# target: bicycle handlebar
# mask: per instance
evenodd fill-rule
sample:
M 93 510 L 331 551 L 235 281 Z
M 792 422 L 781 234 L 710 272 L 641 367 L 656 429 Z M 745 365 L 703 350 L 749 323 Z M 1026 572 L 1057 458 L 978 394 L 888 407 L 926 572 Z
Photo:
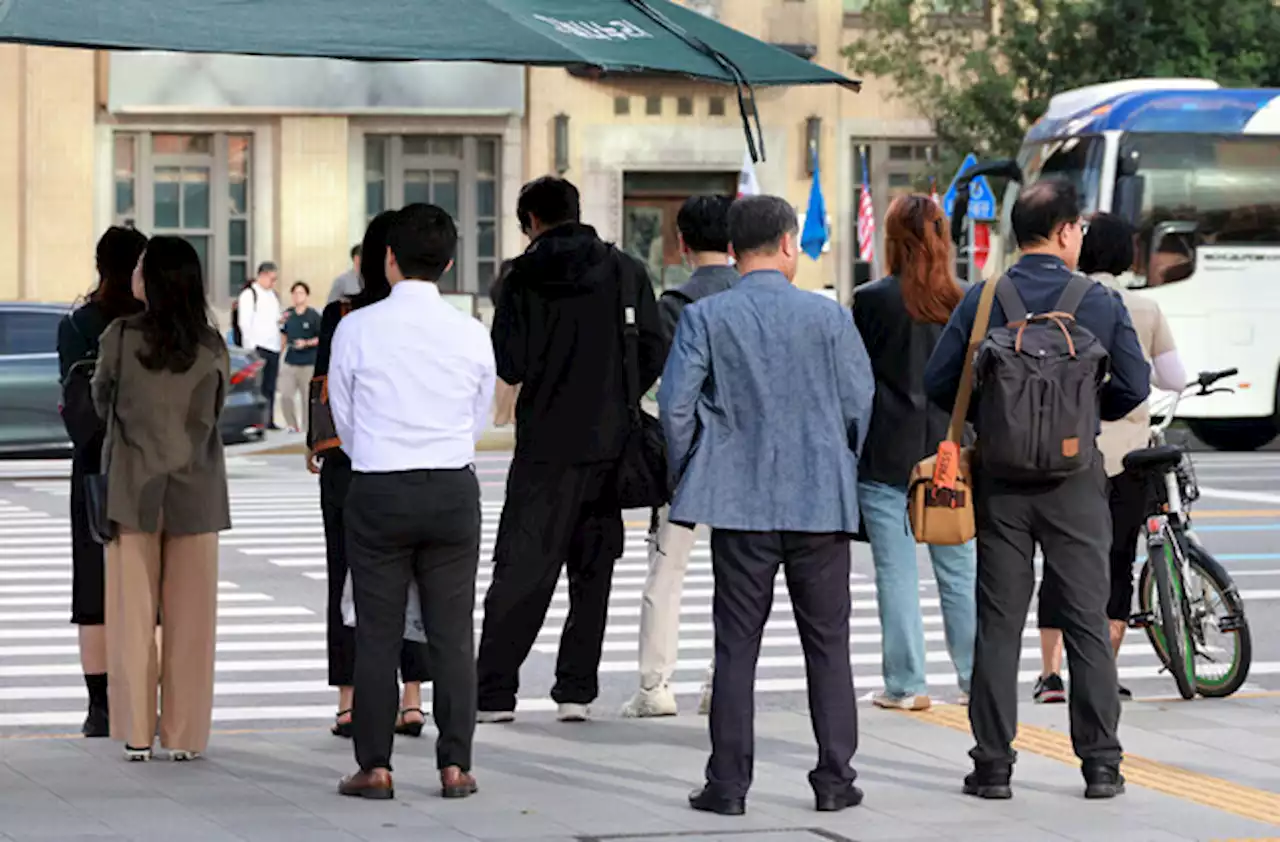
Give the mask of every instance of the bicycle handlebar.
M 1231 368 L 1216 372 L 1201 372 L 1197 379 L 1187 386 L 1198 386 L 1203 390 L 1226 378 L 1237 375 L 1239 372 L 1238 368 Z
M 1222 380 L 1239 374 L 1239 370 L 1235 367 L 1214 372 L 1204 372 L 1178 392 L 1172 394 L 1161 408 L 1152 407 L 1152 415 L 1162 416 L 1162 420 L 1153 427 L 1153 431 L 1162 433 L 1168 429 L 1174 420 L 1179 403 L 1186 396 L 1198 397 L 1221 393 L 1230 393 L 1235 390 L 1227 387 L 1213 389 L 1209 388 Z M 1198 390 L 1188 396 L 1193 389 Z

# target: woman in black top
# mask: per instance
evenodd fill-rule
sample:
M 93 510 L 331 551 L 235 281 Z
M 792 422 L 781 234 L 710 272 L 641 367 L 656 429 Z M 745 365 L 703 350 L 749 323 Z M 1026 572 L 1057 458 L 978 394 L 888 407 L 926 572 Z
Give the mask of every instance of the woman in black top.
M 320 474 L 320 493 L 326 543 L 328 596 L 327 629 L 330 685 L 339 688 L 339 711 L 332 731 L 336 736 L 350 737 L 355 655 L 355 629 L 344 624 L 341 609 L 341 598 L 348 569 L 343 509 L 352 474 L 351 460 L 341 449 L 337 448 L 308 456 L 309 469 Z M 322 314 L 314 371 L 316 377 L 327 376 L 334 334 L 345 312 L 375 303 L 387 297 L 391 290 L 383 258 L 387 251 L 386 237 L 395 212 L 387 211 L 374 218 L 367 229 L 360 252 L 368 258 L 361 263 L 362 291 L 355 296 L 328 304 Z M 416 737 L 421 733 L 425 720 L 422 710 L 421 682 L 431 681 L 425 644 L 404 640 L 401 656 L 401 678 L 404 683 L 400 714 L 396 726 L 397 733 Z M 315 425 L 308 423 L 308 429 L 314 431 Z
M 105 425 L 94 415 L 87 423 L 98 430 L 91 440 L 73 448 L 70 508 L 73 572 L 71 622 L 79 626 L 79 644 L 82 667 L 88 692 L 88 713 L 81 730 L 85 737 L 107 737 L 109 733 L 109 712 L 107 682 L 104 551 L 90 533 L 83 491 L 85 477 L 99 472 Z M 107 230 L 97 244 L 96 265 L 100 280 L 85 302 L 59 323 L 57 343 L 61 375 L 64 382 L 78 362 L 86 377 L 98 355 L 100 336 L 115 319 L 139 313 L 143 305 L 134 299 L 131 290 L 132 274 L 147 243 L 146 237 L 134 229 L 114 227 Z M 77 421 L 64 415 L 64 420 L 70 429 Z

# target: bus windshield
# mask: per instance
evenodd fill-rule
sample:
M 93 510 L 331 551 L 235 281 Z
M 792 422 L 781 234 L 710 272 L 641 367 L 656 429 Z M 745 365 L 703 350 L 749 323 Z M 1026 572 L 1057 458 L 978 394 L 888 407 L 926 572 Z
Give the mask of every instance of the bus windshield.
M 1099 194 L 1102 181 L 1101 172 L 1106 140 L 1098 135 L 1051 140 L 1040 144 L 1024 146 L 1018 161 L 1023 171 L 1025 184 L 1030 184 L 1045 178 L 1060 178 L 1071 182 L 1079 193 L 1083 213 L 1090 214 L 1098 210 Z

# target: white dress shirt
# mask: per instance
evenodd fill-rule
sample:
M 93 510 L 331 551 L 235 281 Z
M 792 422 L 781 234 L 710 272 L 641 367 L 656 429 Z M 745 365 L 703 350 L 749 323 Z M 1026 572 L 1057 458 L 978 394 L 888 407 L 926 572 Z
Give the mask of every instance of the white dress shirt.
M 496 379 L 496 365 L 491 341 L 483 325 L 442 299 L 434 282 L 403 281 L 395 285 L 387 299 L 354 311 L 342 319 L 334 336 L 328 382 L 330 409 L 344 449 L 357 472 L 376 473 L 462 468 L 474 463 L 476 442 L 488 426 Z
M 241 292 L 237 306 L 239 322 L 246 346 L 250 349 L 261 349 L 279 353 L 282 345 L 280 319 L 282 311 L 279 300 L 273 290 L 266 290 L 256 282 Z

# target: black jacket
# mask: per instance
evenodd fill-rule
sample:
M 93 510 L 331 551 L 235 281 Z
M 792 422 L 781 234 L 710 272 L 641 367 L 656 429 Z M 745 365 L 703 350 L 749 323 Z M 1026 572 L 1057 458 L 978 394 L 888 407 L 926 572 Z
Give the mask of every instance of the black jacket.
M 730 265 L 703 267 L 695 270 L 685 284 L 677 288 L 665 291 L 658 300 L 658 306 L 666 340 L 670 345 L 684 309 L 687 305 L 703 298 L 730 289 L 739 277 L 737 270 Z
M 890 276 L 856 289 L 852 314 L 869 355 L 875 379 L 875 393 L 871 420 L 859 467 L 859 479 L 901 487 L 907 484 L 911 470 L 920 460 L 935 452 L 948 431 L 949 413 L 927 398 L 924 385 L 925 368 L 943 332 L 943 325 L 916 323 L 907 312 L 898 278 Z
M 637 324 L 639 331 L 639 385 L 642 393 L 652 387 L 664 365 L 667 347 L 647 269 L 638 261 L 600 240 L 592 227 L 571 223 L 544 233 L 515 262 L 501 289 L 492 329 L 498 376 L 511 385 L 522 385 L 516 407 L 516 459 L 569 465 L 619 459 L 629 428 L 628 406 L 640 397 L 627 395 L 625 386 L 621 275 L 629 272 L 638 291 Z

